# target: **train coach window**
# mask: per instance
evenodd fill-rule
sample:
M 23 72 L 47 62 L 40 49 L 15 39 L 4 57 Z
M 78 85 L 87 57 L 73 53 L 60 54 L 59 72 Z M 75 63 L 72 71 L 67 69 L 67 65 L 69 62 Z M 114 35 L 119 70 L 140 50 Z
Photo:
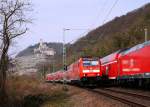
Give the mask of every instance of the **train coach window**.
M 145 45 L 141 44 L 137 46 L 137 50 L 138 50 L 144 47 L 144 46 Z
M 137 45 L 131 48 L 124 52 L 122 52 L 122 55 L 125 55 L 129 53 L 134 52 L 144 47 L 144 45 L 142 44 L 138 44 L 140 45 Z
M 137 47 L 132 47 L 134 48 L 131 48 L 127 51 L 124 53 L 126 54 L 130 53 L 136 50 Z
M 150 45 L 150 41 L 146 41 L 148 42 L 144 42 L 143 45 L 145 46 Z

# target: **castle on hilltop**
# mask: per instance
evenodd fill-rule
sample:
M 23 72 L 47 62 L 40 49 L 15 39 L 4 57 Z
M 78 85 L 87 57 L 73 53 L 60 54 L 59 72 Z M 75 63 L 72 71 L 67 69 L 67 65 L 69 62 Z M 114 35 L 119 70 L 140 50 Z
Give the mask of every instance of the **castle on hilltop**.
M 42 55 L 47 56 L 54 56 L 56 52 L 55 52 L 53 48 L 49 48 L 46 44 L 46 43 L 43 42 L 41 38 L 40 40 L 39 47 L 35 49 L 34 50 L 34 54 L 36 54 L 38 56 L 44 56 Z
M 16 71 L 18 71 L 17 74 L 19 75 L 30 74 L 34 72 L 34 73 L 37 72 L 38 68 L 37 67 L 38 64 L 49 63 L 49 64 L 53 62 L 52 61 L 56 52 L 55 52 L 53 48 L 49 48 L 46 43 L 43 42 L 42 39 L 41 39 L 38 47 L 32 50 L 35 52 L 31 55 L 18 57 L 14 59 L 16 62 Z

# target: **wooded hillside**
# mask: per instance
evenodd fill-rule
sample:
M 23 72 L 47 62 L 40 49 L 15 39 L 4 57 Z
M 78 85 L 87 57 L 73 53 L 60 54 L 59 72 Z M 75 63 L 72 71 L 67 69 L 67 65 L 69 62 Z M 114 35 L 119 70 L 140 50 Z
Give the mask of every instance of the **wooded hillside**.
M 80 56 L 83 55 L 87 55 L 98 56 L 102 57 L 115 51 L 124 48 L 126 48 L 134 46 L 136 44 L 144 42 L 144 30 L 146 27 L 149 31 L 150 33 L 150 4 L 147 4 L 147 5 L 128 13 L 127 14 L 120 17 L 117 17 L 111 21 L 95 29 L 90 32 L 84 37 L 80 38 L 77 42 L 71 45 L 68 50 L 69 57 L 68 59 L 68 63 L 70 63 L 72 62 Z M 150 39 L 150 36 L 148 32 L 148 39 Z

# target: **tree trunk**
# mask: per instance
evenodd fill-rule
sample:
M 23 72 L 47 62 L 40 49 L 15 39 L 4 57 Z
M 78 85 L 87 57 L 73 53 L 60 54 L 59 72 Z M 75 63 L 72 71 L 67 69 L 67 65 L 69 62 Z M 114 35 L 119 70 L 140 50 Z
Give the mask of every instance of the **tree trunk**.
M 7 65 L 7 61 L 8 63 L 7 58 L 5 58 L 1 60 L 0 71 L 0 105 L 5 105 L 7 100 L 6 86 L 6 77 Z
M 8 69 L 8 58 L 7 53 L 9 45 L 4 45 L 7 46 L 3 48 L 3 50 L 0 61 L 0 107 L 3 106 L 1 107 L 5 107 L 5 105 L 7 104 L 7 100 L 8 96 L 7 98 L 6 85 L 6 75 L 7 77 L 6 73 Z

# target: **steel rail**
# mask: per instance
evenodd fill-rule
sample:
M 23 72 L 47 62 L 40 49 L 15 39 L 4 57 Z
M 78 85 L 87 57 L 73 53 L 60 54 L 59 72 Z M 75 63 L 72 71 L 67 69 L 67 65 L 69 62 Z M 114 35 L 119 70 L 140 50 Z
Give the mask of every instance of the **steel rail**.
M 108 91 L 104 92 L 100 90 L 96 90 L 94 89 L 95 90 L 91 89 L 87 89 L 88 91 L 96 93 L 100 95 L 102 95 L 115 100 L 123 103 L 128 105 L 132 107 L 148 107 L 146 105 L 142 104 L 132 101 L 131 101 L 127 99 L 122 98 L 118 96 L 116 96 L 108 93 L 106 92 Z
M 113 92 L 127 95 L 137 97 L 142 99 L 149 100 L 150 102 L 150 96 L 142 95 L 134 93 L 122 91 L 116 90 L 106 88 L 103 90 L 107 90 Z

